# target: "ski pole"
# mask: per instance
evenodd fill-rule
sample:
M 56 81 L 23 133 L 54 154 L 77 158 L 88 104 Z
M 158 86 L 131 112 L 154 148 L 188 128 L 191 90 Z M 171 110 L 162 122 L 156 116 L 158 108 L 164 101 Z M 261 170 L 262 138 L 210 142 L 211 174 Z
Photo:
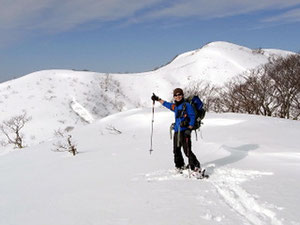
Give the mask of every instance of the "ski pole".
M 188 160 L 188 168 L 189 178 L 191 178 L 191 163 L 190 156 L 189 141 L 187 137 L 185 139 L 187 148 Z
M 152 118 L 151 129 L 150 144 L 150 148 L 149 152 L 150 150 L 150 156 L 153 150 L 153 132 L 154 118 L 154 109 L 155 101 L 153 101 L 152 110 Z

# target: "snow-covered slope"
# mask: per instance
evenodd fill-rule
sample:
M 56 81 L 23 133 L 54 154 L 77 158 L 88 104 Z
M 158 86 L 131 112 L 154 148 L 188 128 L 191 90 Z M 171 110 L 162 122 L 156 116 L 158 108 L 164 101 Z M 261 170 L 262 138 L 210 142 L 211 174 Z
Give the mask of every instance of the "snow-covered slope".
M 75 157 L 68 153 L 60 153 L 52 152 L 52 142 L 46 142 L 20 151 L 16 151 L 0 156 L 1 167 L 0 174 L 0 224 L 45 225 L 81 225 L 92 224 L 117 225 L 121 224 L 140 225 L 222 224 L 227 225 L 237 224 L 270 225 L 300 225 L 299 206 L 300 196 L 299 192 L 300 154 L 299 146 L 300 122 L 267 117 L 235 114 L 207 114 L 202 131 L 203 139 L 196 141 L 193 135 L 193 149 L 203 167 L 207 168 L 210 178 L 206 180 L 194 180 L 182 175 L 176 175 L 174 171 L 172 147 L 172 142 L 169 137 L 169 125 L 173 119 L 173 114 L 165 109 L 157 109 L 155 113 L 154 134 L 154 151 L 149 155 L 151 108 L 136 109 L 112 115 L 80 129 L 74 130 L 72 134 L 80 153 Z M 113 127 L 123 133 L 119 134 L 109 129 Z
M 0 109 L 1 117 L 0 121 L 9 119 L 13 116 L 22 114 L 25 110 L 28 116 L 32 116 L 32 120 L 28 122 L 24 128 L 24 133 L 31 133 L 25 137 L 27 144 L 35 143 L 49 139 L 53 136 L 54 130 L 80 126 L 93 122 L 95 119 L 102 118 L 110 114 L 124 110 L 128 107 L 132 108 L 136 106 L 133 106 L 125 95 L 119 91 L 119 85 L 117 81 L 113 81 L 105 75 L 89 72 L 80 72 L 64 70 L 52 70 L 38 72 L 25 76 L 21 78 L 0 84 Z
M 245 71 L 256 67 L 261 64 L 268 63 L 268 58 L 274 55 L 285 55 L 289 53 L 285 51 L 261 50 L 261 54 L 255 50 L 225 42 L 212 42 L 197 50 L 191 51 L 178 56 L 167 66 L 160 69 L 168 79 L 168 73 L 173 74 L 173 79 L 179 79 L 179 81 L 188 79 L 193 80 L 201 78 L 210 81 L 215 84 L 223 84 L 228 79 Z
M 154 224 L 159 225 L 208 224 L 300 225 L 298 209 L 300 198 L 299 190 L 300 152 L 299 148 L 300 125 L 298 121 L 237 114 L 221 114 L 207 113 L 198 142 L 193 135 L 193 150 L 210 175 L 209 180 L 196 180 L 174 173 L 172 145 L 169 135 L 169 126 L 173 119 L 173 114 L 165 109 L 157 107 L 155 113 L 153 144 L 154 151 L 150 156 L 151 95 L 153 91 L 166 100 L 170 97 L 173 88 L 185 86 L 200 79 L 205 79 L 215 84 L 220 84 L 240 73 L 266 62 L 272 54 L 285 55 L 291 53 L 278 50 L 266 50 L 261 54 L 244 47 L 224 42 L 213 42 L 200 49 L 180 55 L 167 65 L 155 71 L 136 74 L 106 74 L 65 70 L 52 70 L 36 72 L 15 80 L 0 84 L 0 122 L 25 111 L 33 118 L 24 126 L 25 142 L 29 147 L 20 150 L 0 146 L 0 225 L 88 225 L 119 225 L 141 225 Z M 57 140 L 53 135 L 54 130 L 70 130 L 79 152 L 75 157 L 69 153 L 52 151 Z
M 166 99 L 170 98 L 172 90 L 177 87 L 185 87 L 192 83 L 201 79 L 210 81 L 214 84 L 222 84 L 232 77 L 266 62 L 272 54 L 286 55 L 291 52 L 276 50 L 267 50 L 261 55 L 248 48 L 225 42 L 213 42 L 200 49 L 177 56 L 172 62 L 157 70 L 149 72 L 134 74 L 109 74 L 63 70 L 51 70 L 36 72 L 23 77 L 0 84 L 0 104 L 1 122 L 25 111 L 33 119 L 24 127 L 24 133 L 31 133 L 24 138 L 29 145 L 50 139 L 53 135 L 54 130 L 80 126 L 114 113 L 151 104 L 149 98 L 154 92 Z

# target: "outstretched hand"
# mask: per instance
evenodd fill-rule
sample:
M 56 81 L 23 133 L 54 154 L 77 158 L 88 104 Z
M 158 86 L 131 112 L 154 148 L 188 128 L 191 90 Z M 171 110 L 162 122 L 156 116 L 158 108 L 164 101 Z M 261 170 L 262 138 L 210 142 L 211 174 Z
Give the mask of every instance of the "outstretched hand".
M 152 97 L 151 95 L 151 100 L 153 101 L 157 101 L 162 100 L 160 98 L 153 93 Z

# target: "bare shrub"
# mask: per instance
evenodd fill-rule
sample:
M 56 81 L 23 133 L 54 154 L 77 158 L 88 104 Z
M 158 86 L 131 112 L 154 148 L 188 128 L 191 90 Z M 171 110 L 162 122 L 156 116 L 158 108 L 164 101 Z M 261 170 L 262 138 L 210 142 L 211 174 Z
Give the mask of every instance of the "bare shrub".
M 237 102 L 237 97 L 234 92 L 235 81 L 230 81 L 226 83 L 222 89 L 220 89 L 218 93 L 219 97 L 218 96 L 219 101 L 218 108 L 217 112 L 239 112 L 239 108 L 240 108 L 238 100 Z
M 122 99 L 126 99 L 126 97 L 122 91 L 120 82 L 111 75 L 108 73 L 106 73 L 102 78 L 100 82 L 100 89 L 104 91 L 101 95 L 103 102 L 110 102 L 113 109 L 114 109 L 117 111 L 122 111 L 125 105 L 125 104 L 122 100 Z
M 250 71 L 249 75 L 245 78 L 248 87 L 250 92 L 254 93 L 254 97 L 252 101 L 255 102 L 254 108 L 256 113 L 255 114 L 265 115 L 266 116 L 273 116 L 279 106 L 275 101 L 275 91 L 274 80 L 270 79 L 269 75 L 268 77 L 266 66 L 263 66 L 256 69 Z
M 217 89 L 219 89 L 217 87 L 208 82 L 201 80 L 197 80 L 199 81 L 194 81 L 184 89 L 185 97 L 187 99 L 191 98 L 194 96 L 199 96 L 199 98 L 203 101 L 206 111 L 209 111 L 216 107 L 213 105 L 216 104 Z
M 271 110 L 270 105 L 272 102 L 269 96 L 272 91 L 273 86 L 271 85 L 271 81 L 264 76 L 261 76 L 261 72 L 263 71 L 263 68 L 259 68 L 261 69 L 252 70 L 248 73 L 238 77 L 230 81 L 227 85 L 227 90 L 221 96 L 225 99 L 223 108 L 228 107 L 226 111 L 253 114 L 261 115 L 259 114 L 267 115 L 271 115 Z
M 78 152 L 76 146 L 77 145 L 73 142 L 72 137 L 70 134 L 67 134 L 59 129 L 54 132 L 54 136 L 57 138 L 57 142 L 53 144 L 55 147 L 56 148 L 52 151 L 59 152 L 69 152 L 74 156 L 79 153 Z
M 300 118 L 300 54 L 294 54 L 287 57 L 278 57 L 270 59 L 270 62 L 266 64 L 241 75 L 227 82 L 223 88 L 218 90 L 218 97 L 216 98 L 214 111 L 225 112 L 237 112 L 261 115 L 278 117 L 296 120 Z
M 261 48 L 253 49 L 252 52 L 254 54 L 262 54 L 263 55 L 264 54 L 264 50 L 260 47 Z
M 14 145 L 17 148 L 21 149 L 25 147 L 23 143 L 23 140 L 24 136 L 21 132 L 21 131 L 27 122 L 31 120 L 31 117 L 28 117 L 26 113 L 25 111 L 23 114 L 16 116 L 15 116 L 8 120 L 2 122 L 4 123 L 0 125 L 0 129 L 5 136 L 7 140 L 7 142 L 5 142 L 5 145 L 10 144 Z
M 299 119 L 299 104 L 300 82 L 300 54 L 294 54 L 287 57 L 280 57 L 271 61 L 268 65 L 266 65 L 268 75 L 274 82 L 276 101 L 276 103 L 280 105 L 279 109 L 277 113 L 278 117 L 290 119 L 291 117 L 294 119 Z

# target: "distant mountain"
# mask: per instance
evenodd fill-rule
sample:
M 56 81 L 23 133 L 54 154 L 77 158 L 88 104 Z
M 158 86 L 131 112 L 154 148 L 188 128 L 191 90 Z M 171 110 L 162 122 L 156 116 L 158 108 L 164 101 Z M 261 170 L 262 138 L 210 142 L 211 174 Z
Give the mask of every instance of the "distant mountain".
M 217 85 L 222 85 L 231 78 L 257 66 L 267 63 L 270 57 L 277 56 L 286 56 L 294 53 L 286 51 L 273 49 L 252 49 L 226 42 L 212 42 L 199 49 L 178 55 L 176 58 L 166 65 L 154 71 L 128 75 L 116 75 L 115 78 L 120 81 L 122 87 L 132 98 L 138 94 L 138 98 L 137 101 L 145 105 L 149 98 L 149 95 L 154 91 L 168 97 L 171 97 L 171 90 L 177 87 L 184 87 L 198 80 L 205 80 Z
M 120 111 L 151 105 L 150 97 L 153 91 L 166 100 L 170 98 L 172 90 L 177 87 L 184 87 L 198 80 L 206 80 L 216 84 L 221 85 L 232 77 L 268 62 L 268 58 L 277 55 L 284 56 L 292 52 L 277 50 L 255 50 L 225 42 L 212 42 L 199 49 L 179 55 L 172 61 L 166 65 L 156 70 L 148 72 L 131 74 L 120 74 L 98 73 L 82 71 L 62 70 L 49 70 L 32 73 L 23 77 L 0 84 L 0 104 L 1 122 L 25 111 L 32 119 L 23 130 L 30 130 L 30 136 L 25 138 L 27 143 L 36 143 L 49 139 L 53 136 L 53 132 L 59 128 L 64 129 L 76 126 L 82 126 L 95 120 Z

